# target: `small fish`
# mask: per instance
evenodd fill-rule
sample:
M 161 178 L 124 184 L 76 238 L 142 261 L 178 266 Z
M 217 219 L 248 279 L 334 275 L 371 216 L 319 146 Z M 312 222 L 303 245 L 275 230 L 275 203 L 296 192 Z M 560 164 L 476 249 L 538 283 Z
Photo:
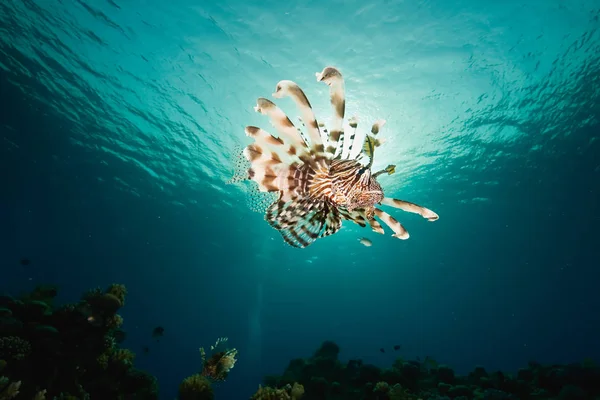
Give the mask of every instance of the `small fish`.
M 361 244 L 367 247 L 371 247 L 372 245 L 372 241 L 367 238 L 363 238 L 365 237 L 361 238 L 360 237 L 359 241 Z
M 149 346 L 143 346 L 143 348 L 142 349 L 144 354 L 148 354 L 150 350 Z
M 384 348 L 380 348 L 380 352 L 383 353 L 385 353 L 385 349 Z
M 399 345 L 394 345 L 393 349 L 396 351 L 400 349 L 402 347 Z
M 162 326 L 158 326 L 154 328 L 152 333 L 152 337 L 157 338 L 159 338 L 163 336 L 164 334 L 164 329 Z
M 87 321 L 93 326 L 98 327 L 103 326 L 104 322 L 104 320 L 101 316 L 91 315 L 87 317 Z
M 27 266 L 31 264 L 31 260 L 27 258 L 23 258 L 20 260 L 20 264 L 23 266 Z

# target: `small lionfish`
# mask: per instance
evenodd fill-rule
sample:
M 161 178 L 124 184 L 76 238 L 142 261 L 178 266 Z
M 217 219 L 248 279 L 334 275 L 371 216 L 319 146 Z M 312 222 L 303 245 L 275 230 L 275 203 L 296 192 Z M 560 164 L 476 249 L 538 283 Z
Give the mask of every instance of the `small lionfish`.
M 436 212 L 409 202 L 385 197 L 377 177 L 386 172 L 389 176 L 395 172 L 395 166 L 391 165 L 380 171 L 372 173 L 374 151 L 381 143 L 376 137 L 386 120 L 379 120 L 372 125 L 371 134 L 366 136 L 361 153 L 356 157 L 350 159 L 358 122 L 353 118 L 348 122 L 354 130 L 349 139 L 349 150 L 344 157 L 344 138 L 345 90 L 343 77 L 339 70 L 333 67 L 325 67 L 322 72 L 316 74 L 317 81 L 326 83 L 330 88 L 330 100 L 334 110 L 326 147 L 323 141 L 320 128 L 327 134 L 325 125 L 317 122 L 310 103 L 302 89 L 294 81 L 286 80 L 278 81 L 273 98 L 291 97 L 299 109 L 309 140 L 301 129 L 297 128 L 281 109 L 266 98 L 258 98 L 255 111 L 267 116 L 279 133 L 277 137 L 258 127 L 246 126 L 245 133 L 255 141 L 243 149 L 243 155 L 251 163 L 245 178 L 257 182 L 260 192 L 272 192 L 279 197 L 266 209 L 265 218 L 269 224 L 280 232 L 285 242 L 294 247 L 305 248 L 320 238 L 334 234 L 341 228 L 342 220 L 350 220 L 364 228 L 367 224 L 377 233 L 385 233 L 375 216 L 392 229 L 394 238 L 409 239 L 409 234 L 400 222 L 375 205 L 386 205 L 419 214 L 430 221 L 438 220 Z M 370 159 L 365 166 L 360 162 L 364 157 Z

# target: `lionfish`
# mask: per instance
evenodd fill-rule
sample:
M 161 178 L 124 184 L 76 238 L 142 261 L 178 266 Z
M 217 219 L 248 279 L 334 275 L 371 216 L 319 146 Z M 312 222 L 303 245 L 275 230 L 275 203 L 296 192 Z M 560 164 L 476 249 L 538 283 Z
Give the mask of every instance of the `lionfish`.
M 374 150 L 383 142 L 376 138 L 386 121 L 378 120 L 372 125 L 371 134 L 367 134 L 361 150 L 357 157 L 350 157 L 354 143 L 358 123 L 354 117 L 348 121 L 353 131 L 349 138 L 348 151 L 344 152 L 345 87 L 342 75 L 338 69 L 330 66 L 316 73 L 317 81 L 326 83 L 330 89 L 330 99 L 333 110 L 329 133 L 323 123 L 317 122 L 309 100 L 301 88 L 294 81 L 284 80 L 277 83 L 273 98 L 291 97 L 301 114 L 299 118 L 307 133 L 296 126 L 278 106 L 266 98 L 258 98 L 255 111 L 267 116 L 278 133 L 277 137 L 256 126 L 247 126 L 244 133 L 254 141 L 243 149 L 243 155 L 250 164 L 245 178 L 257 183 L 260 192 L 270 192 L 278 196 L 266 209 L 265 220 L 281 234 L 284 241 L 294 247 L 305 248 L 320 238 L 329 236 L 339 231 L 343 220 L 349 220 L 363 227 L 370 226 L 373 231 L 383 234 L 384 230 L 375 217 L 392 229 L 394 238 L 409 239 L 409 234 L 399 221 L 375 205 L 385 205 L 418 214 L 432 222 L 439 218 L 436 213 L 424 207 L 402 200 L 385 197 L 377 177 L 385 173 L 391 176 L 395 171 L 395 165 L 388 165 L 385 169 L 372 173 Z M 327 143 L 323 142 L 321 128 L 328 139 Z

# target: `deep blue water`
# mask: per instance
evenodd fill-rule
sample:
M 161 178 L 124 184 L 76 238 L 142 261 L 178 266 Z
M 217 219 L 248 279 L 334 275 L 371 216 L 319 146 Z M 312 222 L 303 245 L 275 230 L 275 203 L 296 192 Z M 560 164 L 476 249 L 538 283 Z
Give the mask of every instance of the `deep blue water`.
M 309 356 L 324 339 L 337 341 L 343 359 L 359 356 L 382 367 L 392 364 L 394 353 L 380 354 L 379 347 L 401 344 L 403 358 L 430 355 L 464 373 L 479 364 L 491 369 L 513 370 L 533 359 L 543 362 L 572 362 L 588 357 L 600 358 L 599 272 L 600 242 L 600 6 L 598 1 L 529 0 L 488 3 L 476 1 L 306 1 L 297 6 L 286 2 L 115 0 L 76 1 L 6 0 L 0 3 L 0 291 L 17 292 L 48 282 L 61 286 L 60 299 L 73 302 L 88 288 L 121 281 L 130 291 L 123 313 L 128 337 L 124 344 L 139 352 L 136 363 L 159 377 L 163 399 L 173 398 L 180 380 L 200 370 L 199 348 L 225 335 L 240 357 L 227 382 L 217 389 L 217 398 L 247 399 L 265 374 L 282 372 L 290 358 Z M 269 126 L 266 119 L 252 110 L 257 97 L 270 97 L 278 80 L 292 79 L 305 89 L 318 115 L 330 115 L 328 89 L 313 74 L 328 65 L 338 66 L 346 78 L 347 115 L 359 115 L 363 131 L 377 118 L 387 119 L 375 169 L 397 163 L 397 174 L 379 179 L 388 195 L 422 204 L 441 215 L 434 223 L 396 209 L 393 213 L 412 235 L 406 242 L 345 222 L 341 232 L 303 249 L 289 248 L 259 214 L 249 211 L 245 186 L 225 185 L 233 173 L 236 146 L 248 144 L 243 128 L 247 125 Z M 165 336 L 158 344 L 149 337 L 155 325 L 165 326 Z M 372 248 L 359 245 L 362 235 L 374 241 Z M 139 349 L 150 342 L 152 351 L 144 356 Z M 293 115 L 290 101 L 277 101 Z M 18 265 L 23 256 L 32 260 L 29 266 Z

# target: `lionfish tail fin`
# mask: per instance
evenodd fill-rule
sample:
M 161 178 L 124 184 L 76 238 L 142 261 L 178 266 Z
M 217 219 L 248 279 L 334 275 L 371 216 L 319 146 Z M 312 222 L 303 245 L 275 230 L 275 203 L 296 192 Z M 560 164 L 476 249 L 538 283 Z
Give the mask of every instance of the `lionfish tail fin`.
M 333 114 L 329 134 L 329 142 L 326 151 L 332 158 L 336 154 L 340 146 L 343 148 L 344 133 L 343 126 L 345 111 L 345 89 L 343 76 L 339 70 L 330 66 L 325 68 L 320 72 L 315 73 L 317 81 L 326 83 L 330 88 L 330 99 L 333 110 Z
M 373 218 L 367 218 L 365 211 L 361 209 L 359 210 L 348 211 L 346 208 L 342 213 L 342 216 L 346 219 L 351 221 L 357 224 L 362 227 L 366 227 L 368 223 L 374 233 L 384 234 L 384 230 L 379 222 Z
M 433 211 L 429 209 L 413 203 L 401 200 L 386 197 L 382 200 L 381 204 L 386 205 L 403 210 L 404 211 L 417 214 L 430 221 L 435 221 L 439 219 L 438 214 Z
M 299 248 L 304 248 L 315 242 L 318 239 L 335 233 L 341 227 L 341 219 L 335 209 L 330 208 L 325 202 L 315 200 L 307 197 L 292 199 L 288 201 L 282 200 L 273 203 L 267 210 L 265 217 L 268 223 L 280 233 L 284 241 L 291 246 Z

